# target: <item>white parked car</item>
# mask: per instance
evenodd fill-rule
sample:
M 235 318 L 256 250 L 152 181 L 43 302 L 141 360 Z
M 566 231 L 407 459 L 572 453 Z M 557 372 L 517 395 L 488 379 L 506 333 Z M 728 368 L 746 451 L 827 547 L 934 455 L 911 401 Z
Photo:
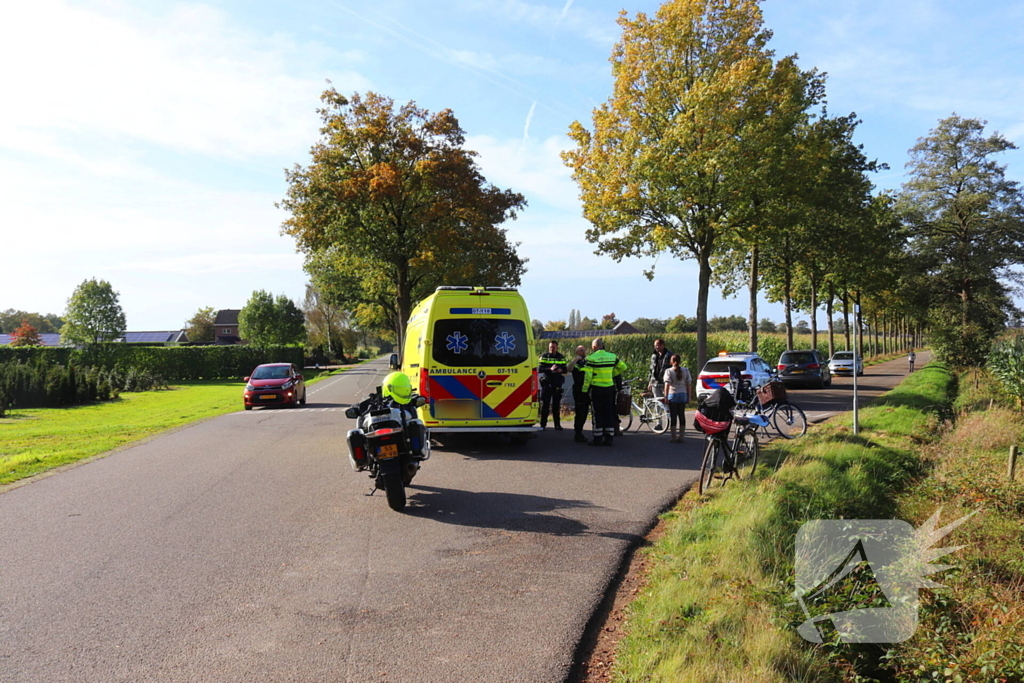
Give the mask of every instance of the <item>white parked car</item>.
M 834 353 L 829 363 L 831 373 L 835 375 L 852 375 L 854 370 L 854 351 L 840 351 Z M 862 358 L 858 357 L 856 361 L 857 376 L 864 375 L 864 366 Z
M 708 396 L 721 386 L 729 389 L 730 371 L 731 367 L 737 369 L 740 373 L 742 380 L 749 381 L 751 388 L 755 389 L 769 382 L 773 373 L 772 368 L 757 353 L 723 353 L 708 360 L 696 381 L 696 397 L 698 402 Z

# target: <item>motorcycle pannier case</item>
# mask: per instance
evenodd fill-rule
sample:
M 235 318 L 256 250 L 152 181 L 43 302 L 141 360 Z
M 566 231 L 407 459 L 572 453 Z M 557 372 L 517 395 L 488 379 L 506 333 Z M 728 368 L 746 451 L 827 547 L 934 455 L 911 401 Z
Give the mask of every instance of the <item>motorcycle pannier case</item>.
M 354 429 L 347 432 L 347 442 L 348 446 L 350 463 L 354 471 L 358 472 L 364 470 L 367 464 L 367 452 L 366 447 L 367 443 L 363 431 L 359 429 Z
M 409 439 L 410 447 L 414 454 L 421 455 L 419 454 L 427 455 L 429 451 L 427 440 L 427 430 L 422 420 L 418 419 L 412 419 L 407 422 L 407 434 Z

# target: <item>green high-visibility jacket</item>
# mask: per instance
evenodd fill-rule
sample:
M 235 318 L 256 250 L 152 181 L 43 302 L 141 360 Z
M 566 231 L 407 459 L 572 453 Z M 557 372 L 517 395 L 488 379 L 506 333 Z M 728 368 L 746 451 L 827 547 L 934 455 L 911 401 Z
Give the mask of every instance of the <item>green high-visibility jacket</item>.
M 614 377 L 620 375 L 627 369 L 627 365 L 614 354 L 603 349 L 599 349 L 586 358 L 586 364 L 584 371 L 583 391 L 588 391 L 591 386 L 600 387 L 609 387 L 614 386 Z

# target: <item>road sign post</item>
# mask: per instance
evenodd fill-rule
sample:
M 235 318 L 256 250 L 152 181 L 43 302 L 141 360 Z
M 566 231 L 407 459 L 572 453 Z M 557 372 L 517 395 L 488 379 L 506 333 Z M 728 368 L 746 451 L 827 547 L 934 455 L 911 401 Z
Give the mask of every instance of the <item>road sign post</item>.
M 860 305 L 855 303 L 854 310 L 853 360 L 853 430 L 854 436 L 859 433 L 858 392 L 858 380 L 859 352 L 858 336 L 860 324 Z

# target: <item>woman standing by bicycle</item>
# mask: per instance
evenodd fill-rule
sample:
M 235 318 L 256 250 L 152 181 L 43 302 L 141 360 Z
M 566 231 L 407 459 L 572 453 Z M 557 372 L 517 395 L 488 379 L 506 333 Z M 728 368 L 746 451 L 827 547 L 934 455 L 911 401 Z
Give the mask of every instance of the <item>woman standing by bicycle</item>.
M 671 367 L 667 368 L 664 373 L 665 399 L 669 409 L 671 436 L 670 442 L 679 443 L 683 441 L 685 429 L 685 406 L 688 402 L 692 383 L 692 379 L 688 368 L 681 366 L 681 360 L 679 354 L 673 354 L 670 358 Z M 677 435 L 677 421 L 679 426 Z

